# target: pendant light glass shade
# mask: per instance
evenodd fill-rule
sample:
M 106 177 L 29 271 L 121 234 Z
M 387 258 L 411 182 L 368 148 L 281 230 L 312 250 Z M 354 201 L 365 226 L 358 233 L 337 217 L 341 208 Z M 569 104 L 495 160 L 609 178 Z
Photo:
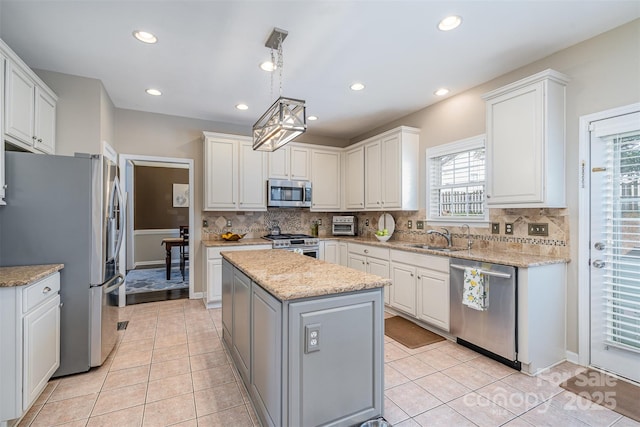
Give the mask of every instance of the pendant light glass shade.
M 280 97 L 276 101 L 262 116 L 253 126 L 253 150 L 266 151 L 274 151 L 306 131 L 306 110 L 305 101 L 290 98 Z

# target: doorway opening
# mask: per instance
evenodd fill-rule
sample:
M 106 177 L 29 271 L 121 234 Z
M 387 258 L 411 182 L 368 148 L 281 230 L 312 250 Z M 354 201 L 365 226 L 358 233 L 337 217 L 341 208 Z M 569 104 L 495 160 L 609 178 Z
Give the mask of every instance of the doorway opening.
M 121 272 L 125 277 L 125 292 L 120 293 L 120 306 L 145 302 L 194 297 L 194 282 L 193 269 L 189 258 L 193 250 L 193 241 L 189 237 L 189 231 L 194 229 L 193 196 L 193 159 L 185 159 L 123 154 L 119 156 L 122 181 L 126 194 L 126 216 L 125 243 L 120 253 Z

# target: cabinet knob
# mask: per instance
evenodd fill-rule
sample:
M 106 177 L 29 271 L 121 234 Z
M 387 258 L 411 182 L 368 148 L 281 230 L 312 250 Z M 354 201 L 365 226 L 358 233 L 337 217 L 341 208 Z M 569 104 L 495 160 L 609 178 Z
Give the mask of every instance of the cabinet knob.
M 368 248 L 367 250 L 366 248 L 364 251 L 365 254 L 368 254 L 369 252 Z
M 362 206 L 363 204 L 361 201 L 360 205 Z
M 62 301 L 59 305 L 60 309 L 61 308 L 63 307 L 63 303 Z
M 409 274 L 411 275 L 409 276 L 414 277 L 414 274 L 412 273 Z
M 419 280 L 421 280 L 421 276 L 418 275 L 417 278 Z
M 7 189 L 8 187 L 7 183 L 6 185 L 5 183 L 3 186 L 4 189 Z
M 40 143 L 42 142 L 42 139 L 40 139 L 36 140 Z
M 47 286 L 48 287 L 43 288 L 42 293 L 45 294 L 51 291 L 51 288 Z
M 377 204 L 380 204 L 380 201 L 377 201 Z
M 491 196 L 487 194 L 486 197 L 486 198 L 490 198 Z

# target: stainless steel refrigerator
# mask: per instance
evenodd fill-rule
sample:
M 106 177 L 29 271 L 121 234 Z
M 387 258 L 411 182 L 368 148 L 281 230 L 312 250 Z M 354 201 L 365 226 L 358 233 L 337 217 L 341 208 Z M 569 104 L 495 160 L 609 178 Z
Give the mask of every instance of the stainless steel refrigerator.
M 118 254 L 123 239 L 124 223 L 124 211 L 118 179 L 118 169 L 115 163 L 101 155 L 54 156 L 15 152 L 5 152 L 6 178 L 6 206 L 0 207 L 0 266 L 64 263 L 64 268 L 61 272 L 61 364 L 54 377 L 87 371 L 92 367 L 101 365 L 113 348 L 117 340 L 118 304 L 118 292 L 125 278 L 119 273 Z

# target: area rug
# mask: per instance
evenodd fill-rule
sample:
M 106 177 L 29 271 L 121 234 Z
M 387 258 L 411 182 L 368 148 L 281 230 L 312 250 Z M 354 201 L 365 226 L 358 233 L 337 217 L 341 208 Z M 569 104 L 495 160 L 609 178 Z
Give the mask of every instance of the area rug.
M 171 279 L 166 281 L 166 270 L 163 266 L 162 268 L 136 269 L 129 271 L 126 276 L 125 286 L 127 294 L 135 293 L 188 288 L 188 266 L 185 270 L 185 278 L 184 282 L 179 268 L 171 268 Z
M 614 377 L 598 371 L 590 369 L 575 376 L 560 384 L 561 387 L 569 391 L 634 420 L 640 422 L 640 387 L 623 380 Z
M 413 349 L 444 340 L 444 338 L 413 323 L 399 316 L 394 316 L 385 319 L 385 334 L 396 341 L 411 349 Z

